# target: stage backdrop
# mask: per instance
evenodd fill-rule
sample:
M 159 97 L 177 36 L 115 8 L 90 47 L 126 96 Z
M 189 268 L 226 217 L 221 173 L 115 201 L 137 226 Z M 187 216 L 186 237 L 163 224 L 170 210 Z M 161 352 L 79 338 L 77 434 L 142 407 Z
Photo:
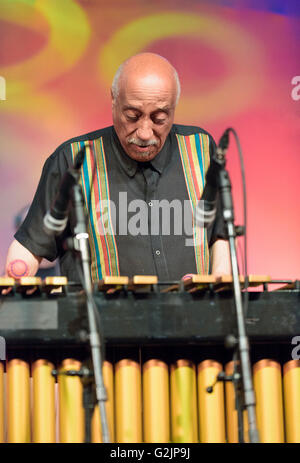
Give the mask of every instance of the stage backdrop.
M 275 278 L 300 277 L 300 222 L 299 189 L 300 159 L 300 2 L 284 0 L 153 0 L 0 0 L 0 174 L 1 196 L 0 267 L 3 271 L 6 252 L 14 232 L 13 218 L 32 198 L 45 160 L 60 143 L 71 137 L 111 124 L 110 84 L 118 65 L 130 55 L 143 51 L 157 52 L 170 60 L 177 69 L 182 83 L 182 96 L 177 110 L 176 123 L 199 125 L 211 132 L 217 141 L 228 125 L 234 127 L 240 138 L 245 158 L 248 197 L 249 269 L 250 273 L 269 274 Z M 237 222 L 242 222 L 242 195 L 238 155 L 232 138 L 227 160 L 233 185 Z

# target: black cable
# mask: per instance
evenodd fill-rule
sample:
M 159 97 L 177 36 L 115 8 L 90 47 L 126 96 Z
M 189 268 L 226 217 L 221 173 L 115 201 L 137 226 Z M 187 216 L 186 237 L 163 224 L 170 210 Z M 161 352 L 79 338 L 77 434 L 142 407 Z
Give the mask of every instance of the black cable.
M 103 336 L 102 325 L 100 319 L 100 317 L 96 303 L 94 299 L 94 295 L 90 296 L 86 290 L 85 292 L 86 294 L 92 304 L 95 316 L 96 323 L 97 325 L 98 331 L 100 334 L 100 339 L 103 340 Z M 76 265 L 79 276 L 82 286 L 85 290 L 84 280 L 83 271 L 81 267 L 80 261 L 76 258 Z M 101 343 L 100 347 L 102 359 L 104 359 L 104 348 L 105 346 Z
M 240 162 L 241 175 L 242 179 L 243 193 L 243 213 L 244 245 L 244 290 L 243 295 L 244 309 L 244 313 L 246 317 L 248 310 L 249 293 L 248 292 L 249 283 L 248 268 L 247 245 L 247 196 L 246 185 L 245 170 L 242 150 L 239 138 L 234 128 L 229 128 L 228 131 L 233 133 L 236 143 L 238 151 Z

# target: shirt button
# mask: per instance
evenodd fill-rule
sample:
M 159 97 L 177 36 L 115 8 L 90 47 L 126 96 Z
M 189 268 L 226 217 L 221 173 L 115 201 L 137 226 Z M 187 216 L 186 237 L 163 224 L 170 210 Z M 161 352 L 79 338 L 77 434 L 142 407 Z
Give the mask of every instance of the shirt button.
M 153 204 L 151 201 L 147 204 L 150 206 L 154 205 Z
M 156 255 L 160 255 L 160 251 L 158 250 L 156 250 Z

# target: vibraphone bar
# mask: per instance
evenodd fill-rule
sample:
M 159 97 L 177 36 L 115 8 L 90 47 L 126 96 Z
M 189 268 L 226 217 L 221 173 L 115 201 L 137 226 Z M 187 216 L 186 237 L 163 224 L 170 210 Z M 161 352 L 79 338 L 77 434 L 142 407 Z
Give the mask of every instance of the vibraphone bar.
M 233 383 L 217 382 L 210 394 L 206 389 L 213 384 L 219 372 L 225 369 L 228 375 L 233 372 L 232 353 L 223 348 L 224 336 L 236 331 L 230 278 L 216 279 L 195 276 L 184 282 L 161 285 L 153 277 L 126 279 L 107 278 L 95 285 L 95 295 L 107 346 L 107 354 L 103 370 L 108 394 L 107 411 L 111 441 L 120 443 L 127 442 L 238 442 L 238 434 Z M 69 370 L 78 371 L 85 362 L 88 352 L 87 342 L 83 335 L 86 329 L 84 298 L 80 289 L 74 288 L 65 281 L 57 279 L 43 282 L 36 280 L 11 281 L 12 292 L 1 298 L 0 333 L 7 341 L 7 362 L 0 364 L 0 442 L 84 442 L 84 411 L 82 403 L 83 386 L 80 377 L 61 374 Z M 291 360 L 291 338 L 300 333 L 299 303 L 300 299 L 298 282 L 285 282 L 279 290 L 250 292 L 247 326 L 250 333 L 254 382 L 257 404 L 257 423 L 262 442 L 300 442 L 300 360 Z M 92 420 L 92 442 L 101 442 L 100 413 L 96 408 Z M 272 280 L 252 277 L 252 284 L 272 284 Z M 9 287 L 8 281 L 0 280 L 0 287 Z M 244 435 L 247 442 L 246 425 Z

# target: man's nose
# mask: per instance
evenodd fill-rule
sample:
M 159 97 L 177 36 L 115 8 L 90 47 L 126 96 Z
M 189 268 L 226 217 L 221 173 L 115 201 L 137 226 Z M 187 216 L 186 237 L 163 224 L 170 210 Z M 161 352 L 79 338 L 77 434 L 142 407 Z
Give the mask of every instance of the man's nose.
M 137 137 L 142 140 L 146 141 L 151 139 L 153 135 L 153 131 L 150 122 L 141 122 L 141 123 L 137 129 L 136 134 Z

